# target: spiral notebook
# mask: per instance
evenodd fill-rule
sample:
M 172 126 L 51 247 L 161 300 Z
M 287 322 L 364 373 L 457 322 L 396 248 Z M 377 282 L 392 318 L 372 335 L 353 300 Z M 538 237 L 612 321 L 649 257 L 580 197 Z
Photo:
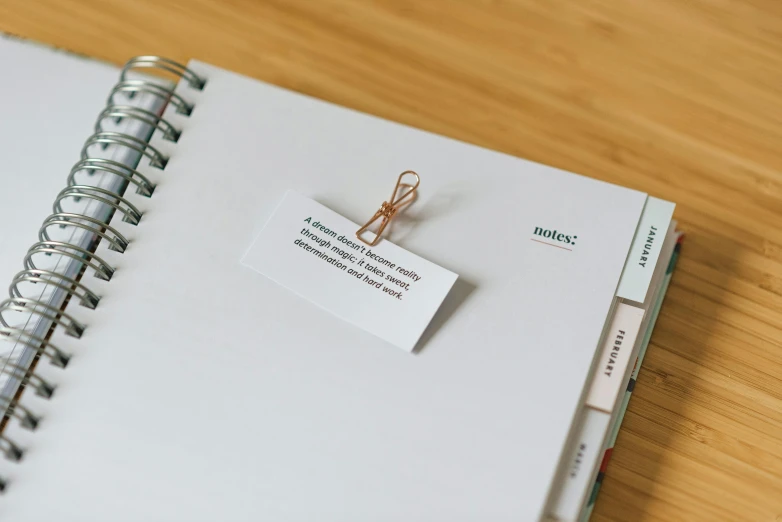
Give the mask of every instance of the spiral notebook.
M 13 39 L 0 39 L 0 60 L 17 75 L 0 90 L 11 117 L 0 123 L 6 155 L 0 210 L 17 224 L 0 248 L 0 267 L 11 283 L 10 296 L 0 306 L 0 336 L 5 342 L 2 393 L 6 408 L 2 436 L 0 517 L 12 520 L 261 520 L 290 521 L 575 520 L 585 515 L 602 454 L 591 447 L 607 448 L 633 368 L 665 288 L 665 270 L 677 237 L 671 217 L 674 205 L 638 192 L 473 146 L 339 107 L 195 61 L 185 67 L 158 57 L 138 57 L 120 69 Z M 400 172 L 412 169 L 421 175 L 417 196 L 369 252 L 354 238 L 355 230 L 375 212 Z M 589 463 L 577 450 L 590 445 Z M 26 143 L 34 128 L 39 146 Z

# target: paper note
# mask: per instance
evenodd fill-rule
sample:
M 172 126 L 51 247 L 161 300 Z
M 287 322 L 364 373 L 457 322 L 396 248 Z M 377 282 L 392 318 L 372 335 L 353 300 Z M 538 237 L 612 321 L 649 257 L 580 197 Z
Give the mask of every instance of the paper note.
M 358 225 L 320 204 L 295 192 L 288 191 L 282 201 L 242 259 L 242 263 L 335 315 L 409 352 L 413 351 L 417 342 L 456 280 L 457 275 L 384 239 L 371 248 L 355 237 Z

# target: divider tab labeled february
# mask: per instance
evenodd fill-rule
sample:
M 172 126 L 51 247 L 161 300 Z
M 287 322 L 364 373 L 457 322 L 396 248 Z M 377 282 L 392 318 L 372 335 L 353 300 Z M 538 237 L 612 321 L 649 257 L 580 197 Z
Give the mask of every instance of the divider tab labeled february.
M 372 248 L 355 238 L 358 225 L 320 204 L 293 191 L 288 191 L 241 261 L 245 265 L 337 316 L 411 353 L 421 335 L 455 282 L 457 275 L 384 239 Z

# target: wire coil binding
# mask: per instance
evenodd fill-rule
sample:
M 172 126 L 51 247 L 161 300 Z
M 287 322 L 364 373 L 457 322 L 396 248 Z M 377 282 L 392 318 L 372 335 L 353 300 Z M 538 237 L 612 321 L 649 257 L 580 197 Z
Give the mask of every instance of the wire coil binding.
M 120 214 L 124 221 L 134 226 L 139 224 L 143 213 L 122 195 L 126 187 L 134 186 L 137 193 L 150 198 L 155 187 L 151 181 L 135 169 L 121 162 L 91 155 L 92 150 L 112 146 L 125 148 L 147 158 L 152 167 L 164 169 L 169 158 L 144 140 L 130 134 L 104 130 L 104 123 L 110 119 L 118 123 L 125 119 L 140 122 L 151 130 L 158 130 L 163 139 L 176 143 L 182 132 L 159 114 L 143 108 L 114 101 L 122 95 L 129 101 L 137 95 L 146 93 L 173 107 L 178 115 L 189 115 L 194 107 L 170 87 L 156 80 L 130 78 L 133 70 L 150 68 L 173 74 L 190 87 L 199 90 L 204 88 L 205 80 L 181 64 L 165 58 L 153 56 L 139 56 L 128 61 L 121 71 L 119 81 L 110 92 L 105 109 L 98 115 L 93 135 L 86 140 L 81 152 L 81 158 L 72 168 L 67 178 L 67 187 L 60 192 L 53 205 L 53 213 L 45 219 L 39 230 L 39 241 L 31 246 L 23 261 L 24 269 L 15 276 L 9 287 L 9 298 L 0 303 L 0 338 L 18 343 L 33 350 L 37 356 L 47 356 L 54 365 L 65 369 L 71 356 L 49 342 L 50 335 L 42 337 L 23 327 L 16 327 L 8 318 L 12 312 L 21 312 L 48 322 L 50 334 L 59 325 L 67 335 L 79 338 L 88 327 L 63 310 L 71 297 L 88 309 L 96 309 L 101 297 L 80 280 L 86 268 L 92 269 L 96 277 L 109 281 L 116 269 L 94 253 L 101 240 L 107 242 L 110 249 L 123 254 L 130 241 L 108 223 L 113 215 Z M 0 372 L 17 379 L 24 385 L 33 388 L 38 396 L 49 399 L 56 389 L 54 385 L 33 372 L 34 366 L 26 367 L 7 360 L 0 367 Z M 6 417 L 16 419 L 22 427 L 32 430 L 37 429 L 40 417 L 19 403 L 18 394 L 13 398 L 0 399 Z M 89 215 L 63 210 L 63 200 L 89 199 L 111 210 L 106 222 Z M 35 266 L 34 259 L 57 255 L 69 266 L 78 262 L 78 276 L 72 277 L 57 270 Z M 79 230 L 93 238 L 88 249 L 74 242 L 53 239 L 50 233 L 55 228 Z M 123 180 L 122 189 L 117 193 L 89 183 L 90 177 L 97 172 L 109 173 Z M 24 449 L 0 432 L 0 450 L 10 461 L 22 460 Z M 36 295 L 24 295 L 23 289 L 33 285 L 62 293 L 65 297 L 61 306 L 53 306 L 36 287 Z M 0 492 L 6 489 L 6 481 L 0 477 Z

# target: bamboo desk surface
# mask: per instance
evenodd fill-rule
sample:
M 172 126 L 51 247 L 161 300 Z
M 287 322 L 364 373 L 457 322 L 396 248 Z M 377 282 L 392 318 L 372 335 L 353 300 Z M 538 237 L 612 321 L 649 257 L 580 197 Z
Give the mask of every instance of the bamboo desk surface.
M 159 0 L 0 0 L 0 30 L 120 64 L 135 54 L 158 54 L 185 61 L 192 57 L 333 102 L 511 154 L 638 189 L 678 203 L 675 214 L 687 238 L 599 498 L 593 520 L 653 521 L 714 520 L 782 521 L 782 154 L 782 3 L 777 0 L 370 0 L 169 1 Z

